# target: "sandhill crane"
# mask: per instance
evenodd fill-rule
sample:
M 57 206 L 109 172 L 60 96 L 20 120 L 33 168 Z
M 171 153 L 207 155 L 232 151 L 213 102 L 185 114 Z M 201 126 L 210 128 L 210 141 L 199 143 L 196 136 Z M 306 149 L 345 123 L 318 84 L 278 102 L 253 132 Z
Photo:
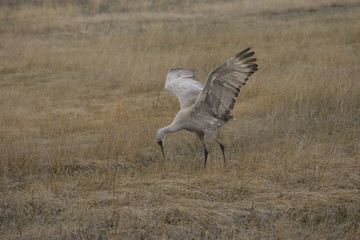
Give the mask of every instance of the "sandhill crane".
M 206 166 L 208 152 L 204 140 L 205 135 L 209 136 L 218 143 L 222 152 L 224 162 L 224 166 L 226 166 L 224 146 L 215 136 L 213 132 L 222 126 L 229 120 L 235 118 L 229 114 L 233 108 L 241 88 L 248 79 L 248 77 L 258 70 L 258 65 L 254 63 L 257 59 L 252 57 L 255 52 L 249 52 L 250 48 L 247 48 L 225 62 L 210 72 L 205 83 L 205 85 L 195 80 L 195 72 L 193 69 L 175 68 L 170 69 L 167 75 L 165 84 L 165 88 L 177 96 L 180 103 L 180 110 L 171 124 L 158 130 L 156 139 L 161 148 L 162 153 L 164 157 L 163 142 L 164 134 L 176 132 L 183 129 L 196 133 L 204 148 L 204 169 Z

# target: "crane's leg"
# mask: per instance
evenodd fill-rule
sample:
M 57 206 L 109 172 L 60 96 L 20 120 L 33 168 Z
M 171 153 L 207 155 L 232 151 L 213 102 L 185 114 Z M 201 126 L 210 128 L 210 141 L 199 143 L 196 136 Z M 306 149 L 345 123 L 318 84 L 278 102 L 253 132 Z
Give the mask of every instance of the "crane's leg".
M 208 131 L 204 132 L 210 137 L 213 139 L 219 144 L 220 148 L 222 151 L 224 163 L 224 167 L 226 167 L 225 152 L 224 153 L 225 148 L 223 144 L 217 139 L 213 133 L 214 132 Z
M 207 151 L 205 143 L 203 143 L 204 149 L 205 160 L 204 161 L 204 170 L 206 167 L 207 158 L 208 154 L 208 151 Z
M 206 164 L 207 160 L 208 152 L 206 148 L 206 146 L 204 140 L 204 133 L 200 132 L 198 133 L 196 133 L 199 139 L 203 145 L 204 149 L 205 160 L 204 161 L 204 168 L 206 168 Z

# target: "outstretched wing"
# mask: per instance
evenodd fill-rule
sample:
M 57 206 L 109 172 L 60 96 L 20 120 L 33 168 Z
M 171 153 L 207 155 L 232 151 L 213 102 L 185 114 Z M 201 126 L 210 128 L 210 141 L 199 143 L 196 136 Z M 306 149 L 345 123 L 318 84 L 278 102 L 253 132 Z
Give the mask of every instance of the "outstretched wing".
M 196 102 L 198 108 L 206 104 L 217 118 L 226 120 L 231 118 L 230 113 L 234 106 L 237 97 L 240 91 L 240 87 L 244 85 L 248 79 L 248 77 L 258 70 L 258 65 L 254 63 L 257 58 L 251 58 L 254 54 L 254 52 L 249 52 L 250 48 L 248 48 L 229 59 L 210 73 L 207 79 L 204 87 Z
M 204 85 L 199 82 L 194 80 L 195 78 L 195 71 L 192 69 L 177 68 L 173 68 L 168 71 L 166 82 L 164 87 L 171 92 L 176 95 L 180 102 L 181 109 L 191 106 L 195 102 L 198 97 L 204 86 Z

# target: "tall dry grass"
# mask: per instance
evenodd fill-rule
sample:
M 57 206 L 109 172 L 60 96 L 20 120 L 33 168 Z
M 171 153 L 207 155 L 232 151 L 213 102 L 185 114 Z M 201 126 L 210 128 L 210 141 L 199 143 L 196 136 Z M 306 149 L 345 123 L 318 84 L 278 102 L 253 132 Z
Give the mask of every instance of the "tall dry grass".
M 358 22 L 360 5 L 354 1 L 249 1 L 220 3 L 213 1 L 116 1 L 77 1 L 75 5 L 69 1 L 18 1 L 2 1 L 0 12 L 0 163 L 0 237 L 6 239 L 124 239 L 168 239 L 216 239 L 359 239 L 360 204 L 359 125 L 360 121 L 359 42 Z M 238 120 L 229 123 L 216 133 L 225 145 L 229 164 L 225 170 L 222 166 L 221 153 L 216 144 L 207 139 L 210 154 L 208 168 L 204 171 L 202 146 L 192 133 L 182 132 L 165 136 L 165 160 L 154 140 L 157 129 L 170 123 L 178 110 L 178 99 L 162 88 L 169 68 L 176 67 L 190 67 L 196 69 L 198 81 L 204 81 L 209 71 L 248 45 L 252 47 L 258 59 L 259 70 L 242 90 L 233 113 Z

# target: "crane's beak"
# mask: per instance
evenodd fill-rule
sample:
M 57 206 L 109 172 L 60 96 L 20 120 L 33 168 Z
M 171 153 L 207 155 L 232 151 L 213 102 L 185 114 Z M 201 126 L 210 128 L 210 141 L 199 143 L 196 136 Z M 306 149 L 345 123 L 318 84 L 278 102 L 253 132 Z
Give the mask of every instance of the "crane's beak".
M 160 145 L 163 157 L 165 158 L 164 152 L 163 148 L 162 141 L 161 141 L 156 142 Z

